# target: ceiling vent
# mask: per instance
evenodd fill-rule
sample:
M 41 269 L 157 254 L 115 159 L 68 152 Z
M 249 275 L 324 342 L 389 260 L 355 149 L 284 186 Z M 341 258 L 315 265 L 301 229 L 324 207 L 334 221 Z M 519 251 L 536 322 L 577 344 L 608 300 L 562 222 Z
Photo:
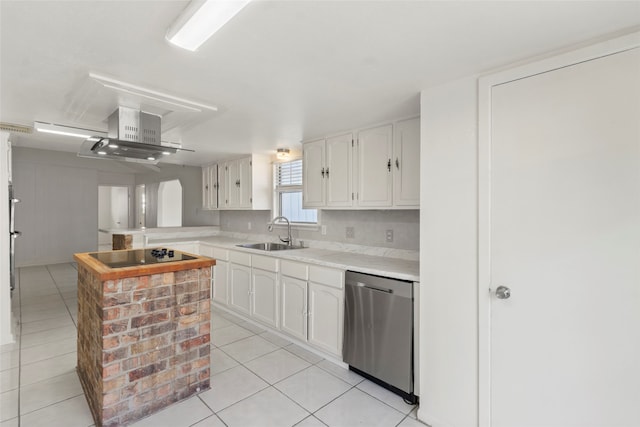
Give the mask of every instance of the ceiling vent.
M 33 128 L 29 126 L 26 126 L 8 123 L 2 122 L 0 122 L 0 131 L 5 131 L 14 133 L 18 133 L 29 134 L 33 133 Z

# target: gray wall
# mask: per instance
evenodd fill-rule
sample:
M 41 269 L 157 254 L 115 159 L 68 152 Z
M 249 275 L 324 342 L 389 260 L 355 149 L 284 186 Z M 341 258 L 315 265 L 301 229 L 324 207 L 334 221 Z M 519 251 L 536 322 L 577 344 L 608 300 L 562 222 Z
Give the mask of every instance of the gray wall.
M 419 250 L 419 228 L 420 210 L 362 210 L 342 211 L 326 210 L 320 212 L 320 223 L 327 226 L 327 235 L 322 235 L 320 230 L 293 230 L 292 233 L 295 239 L 339 242 L 369 246 L 377 246 L 398 249 Z M 267 225 L 271 218 L 271 211 L 220 211 L 220 224 L 222 231 L 263 234 L 268 234 Z M 386 229 L 392 229 L 394 233 L 394 240 L 391 244 L 386 242 Z M 346 238 L 346 227 L 354 227 L 354 238 Z M 247 228 L 251 221 L 251 231 Z
M 150 171 L 135 175 L 135 185 L 145 184 L 145 195 L 147 203 L 147 208 L 145 218 L 145 226 L 148 228 L 157 227 L 157 199 L 158 189 L 160 182 L 178 179 L 181 183 L 183 191 L 183 198 L 182 202 L 183 208 L 182 217 L 183 221 L 182 226 L 194 226 L 219 225 L 219 215 L 218 211 L 210 211 L 202 209 L 202 167 L 167 164 L 159 164 L 160 171 Z
M 16 229 L 24 233 L 16 242 L 16 265 L 21 266 L 72 261 L 73 253 L 92 251 L 97 249 L 98 193 L 98 185 L 133 185 L 134 177 L 132 170 L 114 162 L 79 158 L 73 153 L 13 147 L 13 182 L 15 194 L 22 201 L 16 207 Z

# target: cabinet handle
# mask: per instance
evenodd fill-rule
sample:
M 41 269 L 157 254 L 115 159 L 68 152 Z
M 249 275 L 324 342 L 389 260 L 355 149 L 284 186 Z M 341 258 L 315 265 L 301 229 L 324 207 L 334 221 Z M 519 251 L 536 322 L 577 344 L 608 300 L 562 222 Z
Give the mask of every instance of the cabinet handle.
M 323 179 L 325 176 L 325 171 L 324 166 L 321 171 L 321 175 Z
M 395 163 L 397 169 L 399 170 L 400 166 L 399 168 L 399 160 L 400 159 L 396 158 Z
M 326 172 L 326 177 L 329 178 L 329 169 L 327 166 L 326 170 L 325 174 Z
M 391 171 L 391 159 L 388 159 L 387 167 L 389 172 Z

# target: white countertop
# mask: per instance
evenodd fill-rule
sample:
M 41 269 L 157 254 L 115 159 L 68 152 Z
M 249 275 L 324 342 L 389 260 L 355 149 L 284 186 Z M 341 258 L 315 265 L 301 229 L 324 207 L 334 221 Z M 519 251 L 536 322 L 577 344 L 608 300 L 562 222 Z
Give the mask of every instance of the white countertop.
M 313 247 L 309 248 L 274 251 L 269 252 L 255 249 L 242 248 L 235 245 L 258 242 L 262 242 L 267 240 L 250 240 L 225 236 L 213 236 L 209 237 L 200 237 L 196 239 L 177 238 L 173 239 L 156 238 L 149 241 L 147 246 L 169 245 L 173 243 L 180 243 L 197 242 L 223 248 L 260 255 L 303 262 L 323 266 L 411 281 L 419 282 L 419 262 L 414 260 L 359 253 L 352 251 L 342 251 L 317 248 Z

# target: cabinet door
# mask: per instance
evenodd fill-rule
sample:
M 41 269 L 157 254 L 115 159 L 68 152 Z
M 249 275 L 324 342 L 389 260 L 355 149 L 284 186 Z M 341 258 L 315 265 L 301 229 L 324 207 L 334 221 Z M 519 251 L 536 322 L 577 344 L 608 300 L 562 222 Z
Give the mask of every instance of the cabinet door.
M 251 293 L 252 301 L 252 311 L 251 315 L 255 319 L 275 328 L 278 328 L 278 298 L 279 294 L 278 290 L 277 273 L 259 269 L 253 268 L 252 273 L 252 289 Z
M 351 167 L 352 162 L 353 142 L 353 138 L 351 133 L 326 139 L 326 164 L 325 168 L 326 196 L 326 206 L 345 207 L 353 205 L 353 193 Z
M 211 186 L 210 177 L 210 167 L 209 166 L 205 167 L 202 167 L 202 205 L 203 209 L 210 209 L 210 203 L 211 205 L 210 196 L 210 184 Z
M 248 316 L 251 314 L 251 300 L 250 296 L 251 286 L 251 269 L 250 267 L 233 263 L 229 263 L 229 285 L 230 283 L 229 307 Z
M 228 202 L 227 204 L 229 208 L 236 208 L 240 206 L 240 164 L 238 160 L 231 160 L 233 161 L 228 161 L 226 165 L 227 171 L 228 182 L 227 183 L 227 198 Z
M 223 208 L 228 206 L 228 181 L 229 183 L 228 174 L 228 167 L 226 162 L 218 164 L 217 176 L 218 186 L 217 184 L 218 196 L 217 194 L 218 202 L 218 207 Z
M 312 141 L 303 145 L 303 208 L 318 207 L 323 207 L 325 204 L 325 175 L 324 171 L 325 165 L 325 140 Z
M 216 302 L 226 306 L 229 304 L 228 297 L 228 275 L 229 263 L 226 261 L 216 260 L 216 264 L 213 268 L 212 295 L 212 299 Z
M 392 149 L 392 125 L 387 125 L 359 132 L 358 140 L 358 206 L 371 207 L 392 206 L 392 171 L 391 167 Z
M 344 299 L 343 290 L 336 289 L 310 282 L 309 285 L 309 315 L 308 342 L 313 345 L 319 348 L 335 355 L 341 357 L 343 333 Z
M 398 122 L 395 127 L 395 131 L 393 149 L 393 197 L 395 206 L 410 206 L 419 207 L 420 179 L 420 118 Z
M 281 322 L 281 330 L 286 333 L 303 341 L 307 341 L 307 281 L 287 276 L 281 276 L 280 284 L 282 297 Z
M 218 207 L 217 189 L 218 185 L 218 169 L 217 165 L 210 165 L 202 168 L 203 175 L 202 190 L 203 209 L 217 209 Z
M 252 208 L 252 161 L 251 156 L 250 157 L 237 160 L 238 166 L 238 206 L 242 208 Z

